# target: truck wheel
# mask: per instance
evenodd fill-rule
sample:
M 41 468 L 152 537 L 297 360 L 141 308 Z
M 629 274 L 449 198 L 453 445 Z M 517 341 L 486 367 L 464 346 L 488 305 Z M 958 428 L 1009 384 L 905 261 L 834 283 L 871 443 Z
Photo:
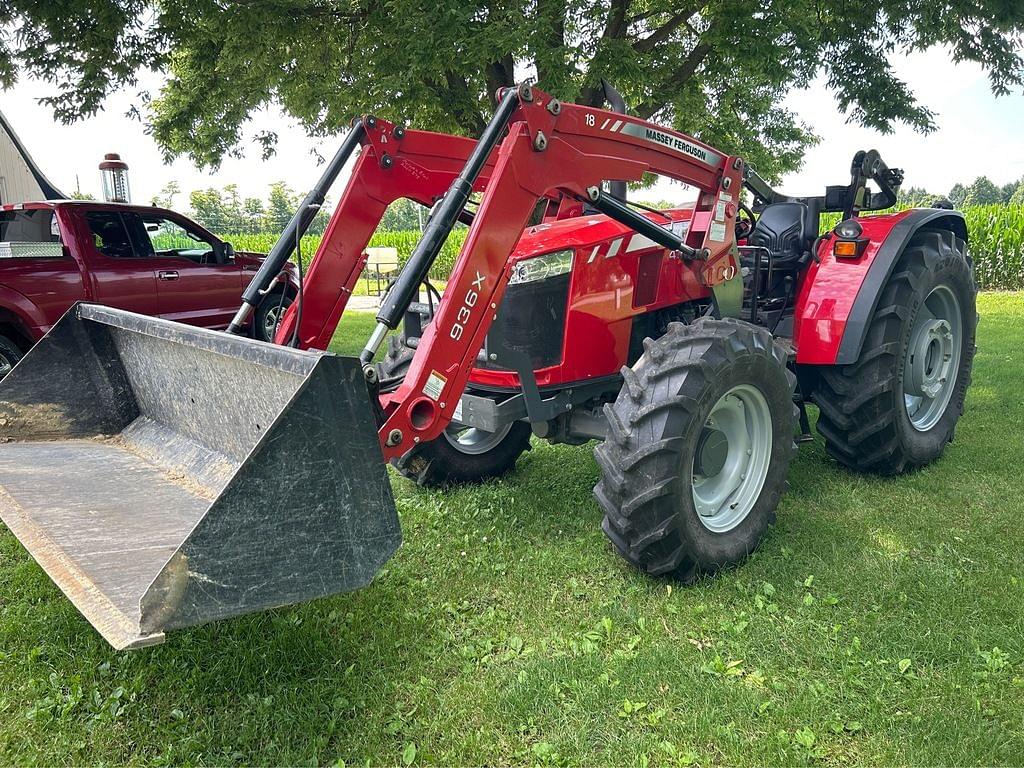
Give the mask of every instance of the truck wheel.
M 671 323 L 665 336 L 644 342 L 645 352 L 632 368 L 623 368 L 624 385 L 614 404 L 605 405 L 609 438 L 594 450 L 602 475 L 594 493 L 604 512 L 603 530 L 621 555 L 636 567 L 651 574 L 671 573 L 688 580 L 700 573 L 711 573 L 742 560 L 757 548 L 774 516 L 785 486 L 788 465 L 796 450 L 794 435 L 798 411 L 793 402 L 795 375 L 786 368 L 786 356 L 767 331 L 737 320 L 700 319 L 690 325 Z
M 512 469 L 521 454 L 530 448 L 531 429 L 528 423 L 518 421 L 507 424 L 496 433 L 452 423 L 441 436 L 429 442 L 420 444 L 412 453 L 391 463 L 403 476 L 425 486 L 439 487 L 455 483 L 472 482 L 503 475 Z M 383 362 L 378 364 L 378 373 L 381 380 L 405 375 L 415 351 L 406 345 L 396 335 L 388 338 L 387 353 Z
M 977 320 L 975 284 L 965 242 L 950 232 L 923 231 L 915 236 L 903 253 L 880 296 L 858 362 L 824 370 L 813 398 L 820 411 L 818 426 L 829 454 L 849 469 L 891 475 L 919 467 L 939 457 L 953 437 L 971 378 Z
M 4 378 L 22 358 L 24 355 L 20 347 L 7 337 L 0 335 L 0 379 Z
M 253 336 L 258 340 L 273 343 L 277 328 L 285 312 L 293 302 L 294 298 L 290 293 L 285 295 L 282 302 L 281 291 L 277 290 L 266 294 L 262 299 L 253 315 Z

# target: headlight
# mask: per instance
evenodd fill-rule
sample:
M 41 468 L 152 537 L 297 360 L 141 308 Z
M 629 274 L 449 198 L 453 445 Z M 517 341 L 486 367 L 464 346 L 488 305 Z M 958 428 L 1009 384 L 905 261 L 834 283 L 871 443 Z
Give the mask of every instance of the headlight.
M 562 250 L 520 261 L 514 266 L 509 282 L 510 285 L 532 282 L 568 273 L 572 270 L 573 250 Z
M 853 240 L 858 239 L 862 233 L 862 228 L 859 222 L 852 218 L 839 222 L 834 229 L 835 234 L 842 239 Z

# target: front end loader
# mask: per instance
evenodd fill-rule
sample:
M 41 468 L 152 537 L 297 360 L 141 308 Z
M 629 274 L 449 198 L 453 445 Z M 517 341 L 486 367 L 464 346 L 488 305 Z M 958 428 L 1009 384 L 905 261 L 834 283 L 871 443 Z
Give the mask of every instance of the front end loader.
M 229 330 L 238 331 L 274 284 L 343 164 L 359 150 L 354 171 L 273 345 L 89 305 L 75 307 L 0 385 L 0 517 L 86 616 L 116 648 L 158 642 L 168 630 L 365 586 L 396 549 L 401 537 L 384 465 L 425 486 L 477 480 L 510 471 L 532 437 L 576 445 L 595 440 L 601 478 L 595 490 L 608 540 L 625 559 L 645 572 L 689 578 L 739 563 L 762 542 L 778 507 L 797 440 L 810 438 L 805 404 L 815 404 L 829 454 L 852 469 L 891 475 L 940 457 L 962 411 L 974 352 L 975 294 L 963 217 L 955 211 L 927 208 L 865 218 L 860 213 L 892 207 L 902 175 L 872 151 L 855 155 L 849 184 L 828 187 L 823 196 L 787 197 L 773 190 L 744 162 L 688 136 L 617 112 L 567 104 L 525 84 L 501 92 L 495 115 L 478 141 L 411 130 L 369 116 L 358 121 L 254 279 Z M 432 209 L 420 241 L 387 293 L 359 359 L 324 353 L 365 264 L 364 251 L 388 204 L 404 196 Z M 624 183 L 659 174 L 698 189 L 694 204 L 659 212 L 627 201 Z M 442 297 L 433 291 L 427 275 L 457 222 L 470 228 Z M 839 212 L 840 224 L 821 234 L 821 215 Z

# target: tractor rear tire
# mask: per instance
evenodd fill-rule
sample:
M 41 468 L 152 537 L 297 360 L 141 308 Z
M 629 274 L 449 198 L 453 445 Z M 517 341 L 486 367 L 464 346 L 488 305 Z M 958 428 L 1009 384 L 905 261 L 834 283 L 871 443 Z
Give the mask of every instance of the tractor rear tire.
M 532 431 L 528 423 L 516 421 L 496 433 L 452 425 L 438 438 L 417 446 L 411 454 L 391 462 L 400 474 L 420 485 L 431 487 L 442 487 L 453 484 L 473 482 L 504 475 L 513 469 L 520 455 L 529 449 Z M 378 366 L 378 374 L 382 380 L 404 376 L 416 351 L 395 335 L 388 338 L 386 357 Z
M 671 323 L 662 338 L 644 340 L 645 352 L 632 368 L 622 368 L 624 384 L 614 404 L 605 405 L 609 437 L 594 450 L 602 475 L 594 493 L 605 514 L 602 528 L 620 554 L 634 566 L 652 575 L 671 573 L 686 581 L 740 562 L 757 548 L 775 517 L 776 508 L 785 489 L 788 465 L 796 450 L 794 435 L 798 412 L 793 402 L 796 377 L 786 368 L 787 356 L 766 330 L 738 320 L 701 319 L 689 325 Z M 708 503 L 708 489 L 718 500 Z
M 926 231 L 916 234 L 902 254 L 880 296 L 858 362 L 823 370 L 813 398 L 820 412 L 817 428 L 824 438 L 827 452 L 842 465 L 857 471 L 891 476 L 920 467 L 938 458 L 952 440 L 971 378 L 977 320 L 976 288 L 965 242 L 951 232 Z

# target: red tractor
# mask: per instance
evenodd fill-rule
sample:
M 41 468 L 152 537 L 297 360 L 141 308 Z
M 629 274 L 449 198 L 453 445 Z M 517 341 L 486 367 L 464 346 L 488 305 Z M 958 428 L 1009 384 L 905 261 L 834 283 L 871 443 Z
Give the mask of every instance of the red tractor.
M 952 209 L 920 209 L 861 219 L 860 212 L 892 207 L 902 177 L 873 151 L 856 153 L 850 183 L 811 197 L 786 197 L 772 190 L 744 162 L 680 133 L 616 112 L 564 103 L 526 85 L 506 90 L 480 141 L 416 131 L 370 117 L 359 120 L 251 284 L 230 330 L 240 329 L 274 283 L 344 163 L 361 148 L 346 190 L 272 346 L 89 305 L 76 307 L 1 385 L 0 516 L 108 639 L 120 648 L 160 640 L 164 630 L 351 589 L 367 583 L 398 546 L 400 535 L 382 457 L 411 479 L 431 486 L 506 473 L 535 437 L 576 444 L 596 439 L 601 478 L 595 490 L 607 536 L 625 559 L 647 572 L 689 578 L 739 562 L 758 546 L 775 515 L 797 439 L 810 437 L 804 403 L 815 403 L 829 454 L 851 469 L 894 475 L 939 457 L 962 411 L 974 353 L 975 293 L 964 218 Z M 389 291 L 359 360 L 301 351 L 326 349 L 365 263 L 364 250 L 389 203 L 404 197 L 433 208 L 422 239 Z M 701 194 L 691 207 L 659 212 L 628 202 L 624 184 L 650 172 L 695 186 Z M 426 276 L 457 221 L 469 224 L 467 239 L 442 297 Z M 99 485 L 82 467 L 121 461 L 134 482 Z M 99 521 L 105 533 L 102 557 L 72 534 Z M 240 405 L 217 400 L 225 376 L 249 399 Z M 79 361 L 77 387 L 60 381 L 69 354 Z M 823 212 L 842 215 L 833 230 L 819 235 Z M 45 416 L 77 410 L 64 427 Z M 372 362 L 387 338 L 386 357 Z

